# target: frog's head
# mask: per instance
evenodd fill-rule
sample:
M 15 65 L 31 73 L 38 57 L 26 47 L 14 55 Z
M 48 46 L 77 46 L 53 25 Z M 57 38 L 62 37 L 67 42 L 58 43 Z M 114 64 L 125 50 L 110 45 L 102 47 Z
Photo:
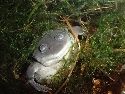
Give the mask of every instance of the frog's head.
M 68 30 L 69 29 L 63 28 L 55 30 L 51 30 L 47 32 L 45 33 L 47 34 L 43 34 L 43 36 L 40 40 L 33 54 L 33 58 L 34 58 L 43 65 L 45 66 L 49 66 L 53 65 L 57 63 L 67 54 L 69 50 L 72 46 L 75 41 L 76 40 L 72 37 L 74 36 L 70 34 Z M 77 26 L 74 26 L 73 28 L 76 34 L 79 35 L 83 35 L 84 33 L 81 27 Z
M 67 52 L 74 42 L 74 40 L 72 36 L 68 31 L 68 30 L 64 28 L 65 29 L 59 29 L 52 31 L 54 30 L 49 31 L 45 34 L 44 35 L 39 42 L 33 54 L 33 58 L 34 58 L 39 62 L 45 66 L 50 66 L 55 64 L 59 62 L 59 60 L 63 58 L 64 54 L 65 56 Z

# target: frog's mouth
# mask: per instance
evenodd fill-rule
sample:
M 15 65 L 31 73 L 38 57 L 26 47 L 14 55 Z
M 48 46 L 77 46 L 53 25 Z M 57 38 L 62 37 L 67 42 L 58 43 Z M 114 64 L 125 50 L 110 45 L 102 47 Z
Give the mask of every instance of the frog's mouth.
M 36 60 L 38 59 L 36 59 L 32 56 L 30 60 L 34 62 L 37 62 L 40 63 Z
M 37 58 L 33 56 L 32 55 L 31 60 L 32 62 L 36 62 L 46 67 L 45 65 L 44 65 L 40 62 L 38 61 L 40 61 L 39 58 Z

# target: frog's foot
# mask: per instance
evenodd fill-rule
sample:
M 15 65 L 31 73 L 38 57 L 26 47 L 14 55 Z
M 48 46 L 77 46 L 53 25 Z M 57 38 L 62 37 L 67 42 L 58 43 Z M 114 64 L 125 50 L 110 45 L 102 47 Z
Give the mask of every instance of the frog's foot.
M 28 81 L 36 90 L 44 92 L 49 92 L 47 91 L 53 90 L 45 85 L 42 85 L 34 81 L 34 79 L 33 79 Z

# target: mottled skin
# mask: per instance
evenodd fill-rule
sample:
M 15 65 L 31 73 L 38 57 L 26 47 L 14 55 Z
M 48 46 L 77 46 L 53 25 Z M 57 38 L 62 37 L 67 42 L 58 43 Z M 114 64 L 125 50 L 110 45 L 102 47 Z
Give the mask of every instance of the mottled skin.
M 43 34 L 43 36 L 40 41 L 39 41 L 37 46 L 33 54 L 34 60 L 35 58 L 37 62 L 33 62 L 32 65 L 31 63 L 27 70 L 27 76 L 29 80 L 28 82 L 33 86 L 36 90 L 46 92 L 51 89 L 43 85 L 40 85 L 43 79 L 51 79 L 52 76 L 56 74 L 59 69 L 63 66 L 63 62 L 59 61 L 62 60 L 64 56 L 68 55 L 69 51 L 69 50 L 72 46 L 75 41 L 75 40 L 71 34 L 70 34 L 66 28 L 61 28 L 63 29 L 58 29 L 53 31 L 53 30 L 46 32 L 48 33 Z M 83 31 L 80 30 L 83 30 L 79 27 L 77 26 L 73 28 L 76 33 L 81 35 L 82 33 L 83 35 Z

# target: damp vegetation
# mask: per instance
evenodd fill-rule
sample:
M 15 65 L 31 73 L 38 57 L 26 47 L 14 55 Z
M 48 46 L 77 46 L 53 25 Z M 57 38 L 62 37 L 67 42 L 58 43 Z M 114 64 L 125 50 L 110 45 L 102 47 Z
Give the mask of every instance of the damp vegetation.
M 38 92 L 28 85 L 25 73 L 28 66 L 32 60 L 32 54 L 34 50 L 36 45 L 43 33 L 49 30 L 65 27 L 69 28 L 69 24 L 72 26 L 81 26 L 86 32 L 86 36 L 80 41 L 81 47 L 80 51 L 74 55 L 76 57 L 72 60 L 66 61 L 65 68 L 71 65 L 68 64 L 73 64 L 69 70 L 65 71 L 61 71 L 60 76 L 56 75 L 53 79 L 55 81 L 62 79 L 60 83 L 53 84 L 50 86 L 54 89 L 49 94 L 120 94 L 125 88 L 125 76 L 124 78 L 125 72 L 120 71 L 125 62 L 125 8 L 125 4 L 124 0 L 0 0 L 0 61 L 0 94 L 41 94 L 41 92 Z

